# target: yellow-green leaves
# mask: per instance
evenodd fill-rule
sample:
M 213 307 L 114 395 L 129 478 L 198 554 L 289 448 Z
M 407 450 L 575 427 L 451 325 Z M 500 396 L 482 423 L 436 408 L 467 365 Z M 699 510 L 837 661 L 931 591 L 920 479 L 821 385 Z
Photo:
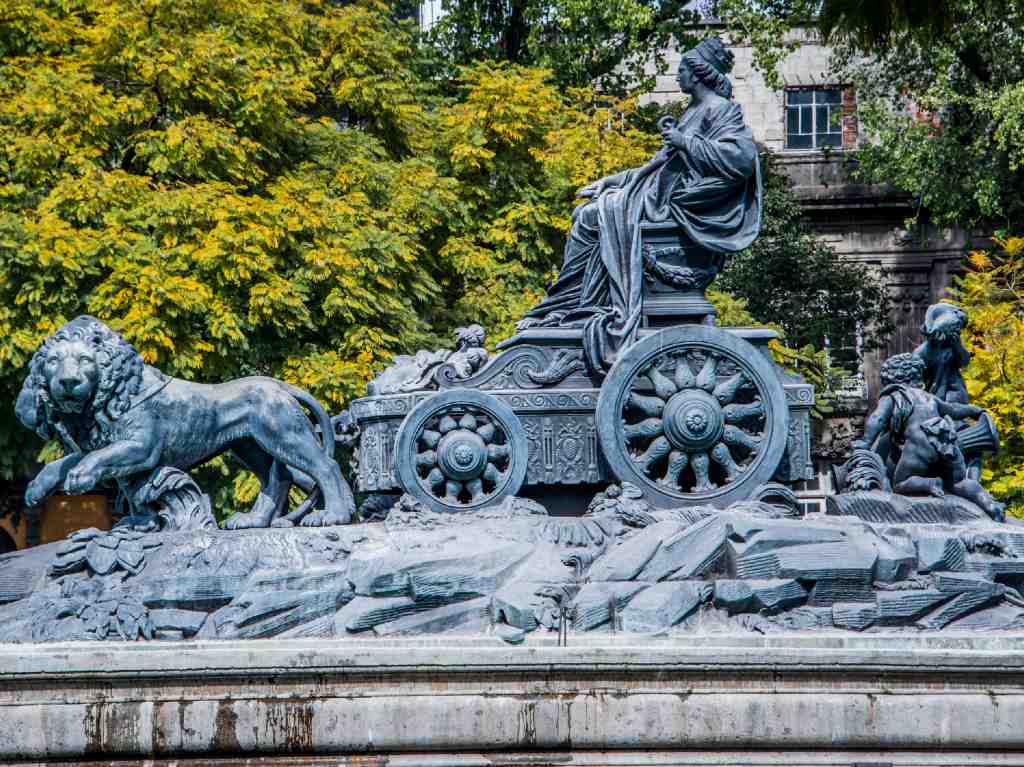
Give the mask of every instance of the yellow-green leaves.
M 990 413 L 999 431 L 1001 446 L 999 455 L 986 458 L 983 480 L 994 496 L 1009 503 L 1018 515 L 1024 507 L 1024 361 L 1024 237 L 1010 237 L 1001 241 L 997 251 L 972 253 L 968 260 L 969 271 L 955 282 L 954 298 L 968 312 L 969 324 L 963 334 L 965 344 L 972 354 L 971 362 L 964 370 L 964 376 L 972 402 Z

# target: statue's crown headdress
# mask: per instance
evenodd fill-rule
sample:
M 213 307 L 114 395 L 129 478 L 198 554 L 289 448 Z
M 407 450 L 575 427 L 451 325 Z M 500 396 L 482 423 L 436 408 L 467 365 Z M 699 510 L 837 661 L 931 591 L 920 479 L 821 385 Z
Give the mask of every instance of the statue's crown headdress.
M 734 61 L 734 54 L 724 46 L 719 38 L 708 38 L 700 43 L 693 49 L 695 54 L 725 76 L 731 71 Z

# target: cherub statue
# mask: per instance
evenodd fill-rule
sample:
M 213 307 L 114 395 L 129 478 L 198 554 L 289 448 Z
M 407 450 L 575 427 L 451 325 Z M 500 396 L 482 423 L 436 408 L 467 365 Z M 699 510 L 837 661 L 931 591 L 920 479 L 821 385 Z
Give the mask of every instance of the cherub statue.
M 972 405 L 944 400 L 924 389 L 925 361 L 916 354 L 898 354 L 886 360 L 881 369 L 882 392 L 877 406 L 867 421 L 863 438 L 853 443 L 854 450 L 873 449 L 882 455 L 890 471 L 894 492 L 906 495 L 928 494 L 942 498 L 947 492 L 973 502 L 996 520 L 1004 518 L 1005 506 L 993 499 L 978 481 L 968 476 L 965 458 L 958 441 L 958 431 L 953 419 L 977 418 L 983 415 L 983 409 Z
M 963 345 L 960 334 L 967 323 L 966 312 L 951 304 L 940 303 L 929 306 L 921 330 L 925 341 L 913 352 L 924 361 L 924 382 L 928 391 L 944 401 L 968 404 L 969 397 L 961 371 L 970 362 L 971 354 Z
M 414 355 L 399 355 L 395 357 L 393 363 L 367 385 L 367 394 L 378 395 L 434 389 L 439 388 L 439 377 L 450 383 L 469 378 L 489 361 L 489 354 L 484 346 L 485 340 L 485 331 L 480 325 L 474 324 L 469 326 L 457 328 L 455 332 L 456 351 L 442 350 L 434 352 L 421 350 Z

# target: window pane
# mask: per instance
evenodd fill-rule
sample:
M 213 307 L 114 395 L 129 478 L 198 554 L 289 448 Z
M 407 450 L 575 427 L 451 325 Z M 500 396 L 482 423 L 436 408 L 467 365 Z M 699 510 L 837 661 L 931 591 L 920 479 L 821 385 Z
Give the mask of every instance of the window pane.
M 813 91 L 807 90 L 796 90 L 787 92 L 790 104 L 811 104 L 813 101 Z
M 815 109 L 816 113 L 815 117 L 816 119 L 815 132 L 820 134 L 829 131 L 829 106 L 817 106 Z
M 817 145 L 819 146 L 839 147 L 842 143 L 842 138 L 841 133 L 827 133 L 825 134 L 820 134 L 817 138 Z
M 800 111 L 801 116 L 800 123 L 800 132 L 808 134 L 813 133 L 812 111 L 814 107 L 808 106 L 801 106 Z
M 841 104 L 841 91 L 838 89 L 824 89 L 815 92 L 817 103 Z
M 799 109 L 789 108 L 787 111 L 787 133 L 799 133 Z
M 807 149 L 812 148 L 812 135 L 790 134 L 787 137 L 787 148 L 794 149 Z

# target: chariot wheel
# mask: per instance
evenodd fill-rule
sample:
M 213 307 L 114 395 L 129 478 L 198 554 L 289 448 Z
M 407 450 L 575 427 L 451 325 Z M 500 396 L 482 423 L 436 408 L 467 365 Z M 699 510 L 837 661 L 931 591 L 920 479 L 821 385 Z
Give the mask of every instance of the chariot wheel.
M 616 478 L 639 486 L 648 500 L 661 508 L 699 503 L 724 506 L 747 497 L 757 486 L 771 479 L 783 458 L 788 435 L 789 417 L 784 388 L 771 362 L 746 340 L 716 327 L 689 325 L 662 330 L 637 342 L 621 355 L 603 383 L 596 408 L 602 452 Z
M 518 491 L 524 480 L 527 467 L 528 447 L 525 432 L 515 412 L 492 395 L 472 389 L 458 388 L 442 392 L 420 403 L 406 417 L 399 428 L 395 464 L 398 483 L 402 489 L 436 511 L 447 512 L 471 511 L 493 505 Z

